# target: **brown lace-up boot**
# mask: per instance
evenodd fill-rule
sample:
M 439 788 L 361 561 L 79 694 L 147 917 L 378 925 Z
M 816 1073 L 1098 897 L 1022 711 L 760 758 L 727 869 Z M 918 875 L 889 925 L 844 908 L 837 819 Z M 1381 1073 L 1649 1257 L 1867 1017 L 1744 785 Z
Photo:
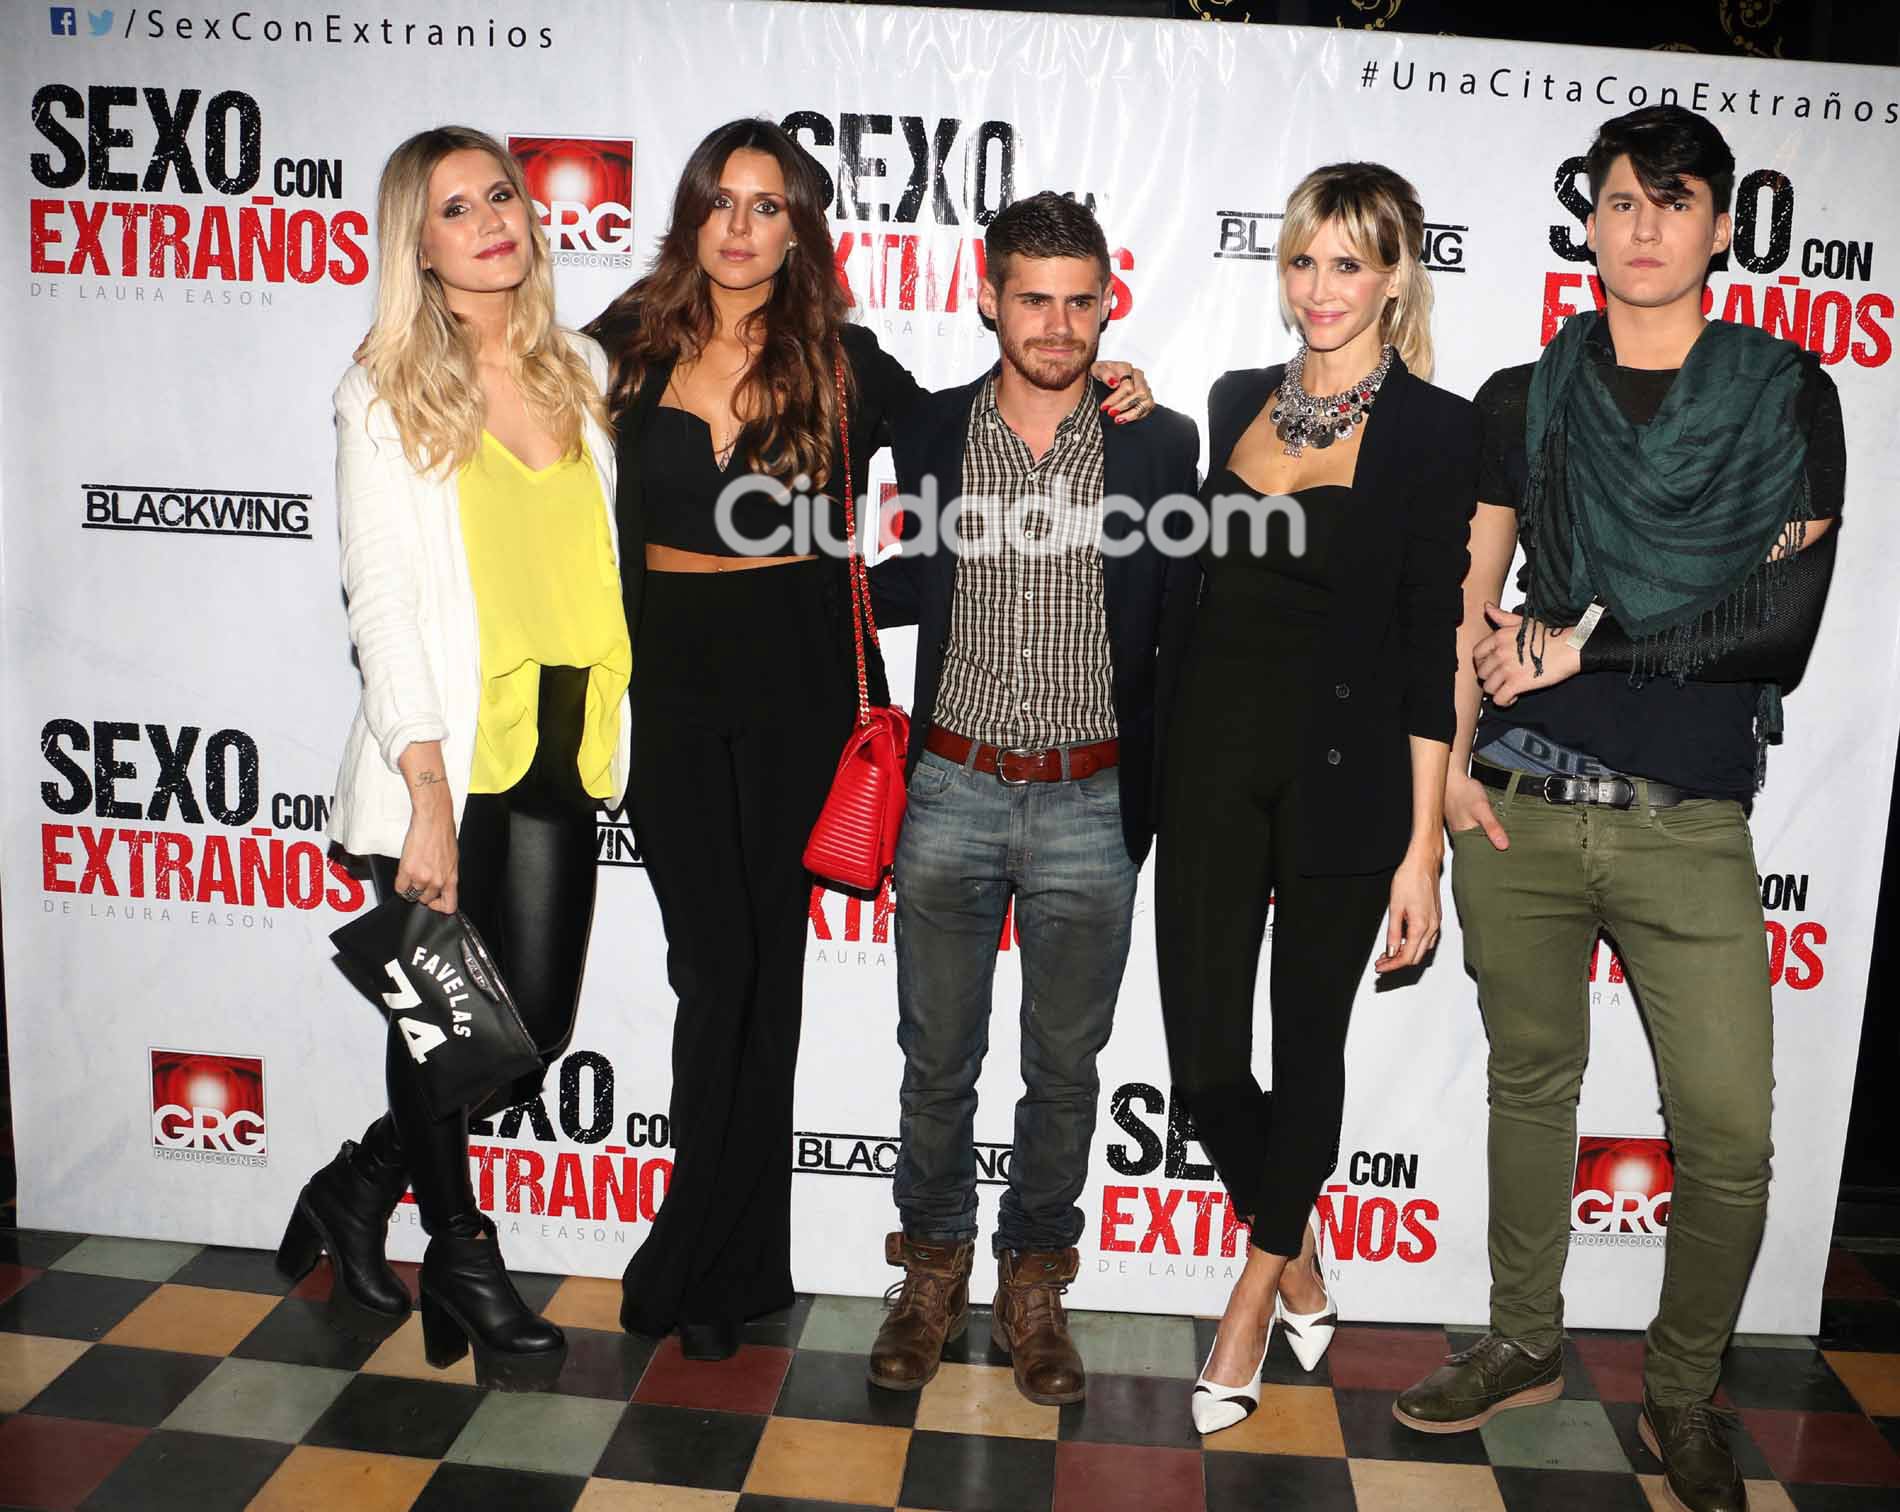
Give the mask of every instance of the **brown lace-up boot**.
M 1044 1405 L 1061 1405 L 1081 1401 L 1087 1389 L 1083 1363 L 1070 1334 L 1061 1297 L 1078 1274 L 1079 1256 L 1076 1248 L 1048 1252 L 1006 1251 L 998 1257 L 999 1283 L 992 1310 L 992 1341 L 1010 1354 L 1017 1388 L 1028 1400 Z
M 886 1235 L 886 1263 L 905 1268 L 905 1278 L 885 1294 L 890 1310 L 878 1333 L 866 1368 L 870 1383 L 890 1390 L 917 1391 L 937 1374 L 945 1344 L 963 1335 L 967 1325 L 973 1245 L 969 1239 L 953 1245 L 913 1241 L 900 1232 Z

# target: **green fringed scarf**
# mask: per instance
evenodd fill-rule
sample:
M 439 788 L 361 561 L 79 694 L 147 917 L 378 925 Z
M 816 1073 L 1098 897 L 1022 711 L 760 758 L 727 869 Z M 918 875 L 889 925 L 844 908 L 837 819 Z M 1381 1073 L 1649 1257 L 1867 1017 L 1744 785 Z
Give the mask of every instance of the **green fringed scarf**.
M 1520 644 L 1541 668 L 1542 634 L 1528 635 L 1533 620 L 1544 629 L 1574 625 L 1597 597 L 1639 648 L 1634 677 L 1664 672 L 1682 681 L 1740 637 L 1749 622 L 1772 618 L 1776 585 L 1793 557 L 1789 552 L 1757 576 L 1785 527 L 1809 519 L 1805 439 L 1794 418 L 1802 377 L 1800 349 L 1753 328 L 1718 320 L 1705 325 L 1652 421 L 1639 427 L 1625 418 L 1588 347 L 1603 314 L 1586 311 L 1568 320 L 1534 369 L 1527 404 L 1526 441 L 1529 472 L 1523 515 L 1529 579 Z M 1758 734 L 1765 740 L 1780 739 L 1780 689 L 1768 684 L 1758 714 Z

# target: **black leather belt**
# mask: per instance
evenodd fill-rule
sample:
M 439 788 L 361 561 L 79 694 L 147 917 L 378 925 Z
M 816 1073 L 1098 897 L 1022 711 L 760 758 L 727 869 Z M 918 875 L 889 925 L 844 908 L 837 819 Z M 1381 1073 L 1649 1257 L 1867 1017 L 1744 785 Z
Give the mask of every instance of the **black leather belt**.
M 1513 777 L 1519 777 L 1518 795 L 1539 797 L 1549 804 L 1586 804 L 1626 810 L 1635 806 L 1637 799 L 1637 781 L 1626 776 L 1584 777 L 1522 773 L 1474 762 L 1470 774 L 1483 785 L 1498 789 L 1507 789 Z M 1647 780 L 1647 804 L 1653 808 L 1667 808 L 1708 796 L 1656 781 Z

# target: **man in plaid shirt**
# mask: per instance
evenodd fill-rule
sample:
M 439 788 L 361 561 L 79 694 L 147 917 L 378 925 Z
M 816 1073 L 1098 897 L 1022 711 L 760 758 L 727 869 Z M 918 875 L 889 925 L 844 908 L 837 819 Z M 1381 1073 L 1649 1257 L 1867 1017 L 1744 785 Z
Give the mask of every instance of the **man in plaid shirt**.
M 1013 900 L 1020 948 L 1023 1095 L 993 1243 L 999 1274 L 991 1337 L 1011 1354 L 1018 1389 L 1040 1404 L 1080 1401 L 1086 1378 L 1059 1298 L 1077 1272 L 1081 1209 L 1099 1088 L 1095 1058 L 1108 1037 L 1129 945 L 1137 874 L 1152 837 L 1156 651 L 1163 599 L 1186 559 L 1158 550 L 1147 517 L 1158 500 L 1195 492 L 1199 437 L 1191 420 L 1142 400 L 1126 426 L 1101 413 L 1107 388 L 1089 376 L 1108 314 L 1109 256 L 1103 233 L 1086 207 L 1048 192 L 1009 205 L 988 227 L 981 311 L 996 326 L 1002 358 L 977 382 L 920 400 L 899 425 L 893 448 L 900 491 L 954 502 L 941 527 L 871 573 L 878 622 L 919 626 L 907 815 L 895 865 L 900 1044 L 905 1056 L 895 1194 L 903 1229 L 887 1237 L 887 1259 L 907 1273 L 868 1362 L 869 1380 L 888 1389 L 919 1390 L 936 1372 L 944 1344 L 965 1329 L 977 1212 L 973 1124 L 1000 931 Z

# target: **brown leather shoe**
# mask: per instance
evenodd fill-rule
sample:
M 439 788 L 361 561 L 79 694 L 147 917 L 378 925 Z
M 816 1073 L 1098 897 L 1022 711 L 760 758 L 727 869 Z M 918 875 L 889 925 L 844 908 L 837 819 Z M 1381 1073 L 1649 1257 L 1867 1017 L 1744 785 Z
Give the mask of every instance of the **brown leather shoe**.
M 1062 1405 L 1082 1401 L 1087 1388 L 1083 1363 L 1070 1334 L 1061 1296 L 1079 1273 L 1079 1256 L 1076 1248 L 1048 1252 L 1006 1251 L 998 1257 L 999 1284 L 992 1311 L 992 1341 L 1011 1356 L 1016 1387 L 1028 1400 L 1044 1405 Z
M 866 1369 L 870 1383 L 890 1390 L 917 1391 L 937 1374 L 945 1344 L 963 1335 L 968 1321 L 969 1284 L 974 1246 L 969 1240 L 953 1245 L 916 1242 L 899 1232 L 886 1235 L 886 1263 L 906 1268 L 905 1279 L 886 1292 L 890 1310 L 878 1333 Z

